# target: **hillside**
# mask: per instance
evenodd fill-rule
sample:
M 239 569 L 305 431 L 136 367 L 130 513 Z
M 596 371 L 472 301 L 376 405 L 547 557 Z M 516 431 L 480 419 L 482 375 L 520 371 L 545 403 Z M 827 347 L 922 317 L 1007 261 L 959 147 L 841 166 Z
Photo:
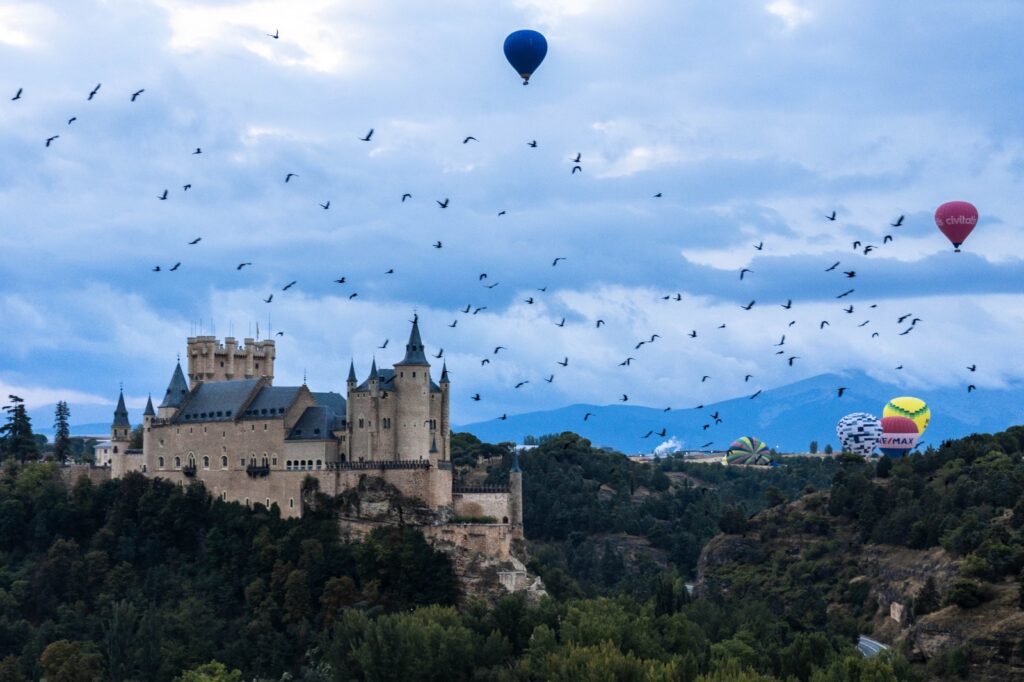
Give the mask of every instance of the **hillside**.
M 764 391 L 755 399 L 745 396 L 706 405 L 701 409 L 675 407 L 670 411 L 642 406 L 577 404 L 557 409 L 508 416 L 507 420 L 493 420 L 456 427 L 489 442 L 522 442 L 524 436 L 576 431 L 599 447 L 609 447 L 627 453 L 650 453 L 660 444 L 670 440 L 680 449 L 700 449 L 710 441 L 710 449 L 721 449 L 741 435 L 753 435 L 784 451 L 803 452 L 812 440 L 838 445 L 834 425 L 844 415 L 862 410 L 880 416 L 881 408 L 890 397 L 909 394 L 921 397 L 931 405 L 933 419 L 923 440 L 926 445 L 979 432 L 995 432 L 1024 421 L 1024 386 L 995 389 L 980 388 L 969 395 L 962 386 L 927 390 L 911 389 L 878 381 L 861 372 L 852 371 L 839 374 L 824 374 Z M 649 431 L 659 431 L 664 428 L 667 436 L 642 438 Z M 840 400 L 836 395 L 837 386 L 849 387 Z M 718 412 L 723 423 L 716 425 L 709 415 Z M 582 416 L 589 412 L 594 414 L 585 423 Z
M 730 600 L 763 599 L 798 628 L 853 636 L 864 632 L 899 649 L 913 664 L 925 668 L 930 676 L 984 680 L 1024 679 L 1024 584 L 1017 579 L 1024 567 L 1024 428 L 1017 427 L 1007 432 L 950 442 L 932 454 L 900 460 L 888 471 L 888 459 L 877 472 L 871 465 L 848 463 L 828 491 L 808 495 L 794 502 L 769 508 L 707 543 L 700 557 L 695 592 L 699 596 Z

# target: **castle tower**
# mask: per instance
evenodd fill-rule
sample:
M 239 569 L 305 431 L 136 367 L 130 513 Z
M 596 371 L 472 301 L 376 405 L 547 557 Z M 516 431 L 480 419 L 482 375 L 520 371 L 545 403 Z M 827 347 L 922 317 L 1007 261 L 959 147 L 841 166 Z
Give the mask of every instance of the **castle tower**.
M 151 397 L 152 396 L 148 396 L 145 410 L 143 414 L 143 453 L 146 458 L 151 451 L 150 438 L 150 434 L 153 420 L 156 416 Z
M 523 525 L 523 513 L 522 472 L 520 467 L 518 451 L 513 451 L 513 460 L 509 475 L 509 518 L 510 524 L 521 529 Z
M 395 411 L 397 428 L 396 449 L 396 458 L 402 460 L 431 459 L 430 451 L 433 433 L 430 428 L 430 392 L 429 363 L 426 357 L 418 326 L 418 318 L 414 318 L 405 356 L 399 363 L 395 364 L 394 395 L 396 402 Z
M 126 452 L 129 448 L 131 443 L 131 429 L 122 389 L 120 393 L 111 428 L 111 477 L 116 478 L 122 476 L 125 470 L 125 462 Z
M 217 381 L 266 377 L 272 385 L 274 374 L 274 361 L 277 354 L 274 340 L 257 340 L 246 337 L 240 347 L 234 337 L 226 337 L 223 344 L 214 336 L 199 336 L 187 338 L 188 377 L 192 383 L 203 381 Z
M 440 442 L 438 459 L 442 460 L 446 460 L 450 459 L 450 423 L 449 416 L 450 386 L 449 377 L 445 362 L 442 367 L 442 371 L 439 384 L 441 391 L 441 416 L 439 423 Z
M 168 419 L 172 417 L 183 404 L 189 393 L 189 386 L 186 380 L 179 361 L 173 373 L 163 400 L 159 407 L 157 415 L 159 419 Z

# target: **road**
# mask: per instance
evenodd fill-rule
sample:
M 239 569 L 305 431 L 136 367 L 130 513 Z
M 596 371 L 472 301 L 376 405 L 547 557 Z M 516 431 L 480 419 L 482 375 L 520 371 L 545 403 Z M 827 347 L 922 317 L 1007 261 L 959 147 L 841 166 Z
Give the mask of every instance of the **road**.
M 857 647 L 865 657 L 873 657 L 885 650 L 889 650 L 888 646 L 865 636 L 861 635 L 858 640 Z

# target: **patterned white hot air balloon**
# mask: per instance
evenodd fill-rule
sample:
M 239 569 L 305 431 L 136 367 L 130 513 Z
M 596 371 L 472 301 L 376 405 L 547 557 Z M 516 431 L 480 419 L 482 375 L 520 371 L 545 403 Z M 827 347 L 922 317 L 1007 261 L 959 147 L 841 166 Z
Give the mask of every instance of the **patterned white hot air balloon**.
M 872 414 L 860 412 L 847 415 L 840 419 L 836 427 L 836 432 L 842 446 L 842 451 L 863 455 L 870 455 L 877 445 L 882 434 L 882 428 L 880 420 Z

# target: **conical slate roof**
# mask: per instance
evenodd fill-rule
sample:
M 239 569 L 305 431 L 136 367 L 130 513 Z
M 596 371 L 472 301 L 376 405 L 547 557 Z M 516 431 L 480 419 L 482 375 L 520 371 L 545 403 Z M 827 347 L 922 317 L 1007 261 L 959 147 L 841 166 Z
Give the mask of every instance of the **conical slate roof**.
M 350 361 L 350 368 L 347 381 L 350 382 L 357 382 L 357 379 L 354 367 L 354 361 Z
M 118 403 L 114 413 L 113 427 L 130 427 L 127 410 L 126 408 L 122 391 L 119 395 Z
M 424 346 L 421 339 L 418 327 L 418 319 L 414 318 L 410 335 L 409 341 L 406 346 L 406 354 L 402 361 L 396 365 L 420 365 L 429 367 L 429 363 L 424 352 Z
M 159 407 L 179 407 L 187 396 L 190 391 L 179 361 L 175 369 L 168 387 L 163 401 Z
M 147 404 L 144 412 L 144 416 L 155 416 L 155 412 L 152 401 L 151 396 L 149 396 L 147 400 Z

